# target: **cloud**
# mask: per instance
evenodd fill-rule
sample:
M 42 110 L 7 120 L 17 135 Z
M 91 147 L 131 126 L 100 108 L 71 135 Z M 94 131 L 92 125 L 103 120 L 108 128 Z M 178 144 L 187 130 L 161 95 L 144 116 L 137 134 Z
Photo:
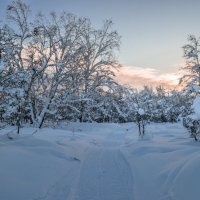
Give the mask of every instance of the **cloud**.
M 125 85 L 129 85 L 136 88 L 141 88 L 145 85 L 148 85 L 154 87 L 160 85 L 161 85 L 167 88 L 175 88 L 177 85 L 179 81 L 180 76 L 178 74 L 174 73 L 163 73 L 160 71 L 156 69 L 152 68 L 145 68 L 133 66 L 122 66 L 116 73 L 116 80 L 120 83 Z

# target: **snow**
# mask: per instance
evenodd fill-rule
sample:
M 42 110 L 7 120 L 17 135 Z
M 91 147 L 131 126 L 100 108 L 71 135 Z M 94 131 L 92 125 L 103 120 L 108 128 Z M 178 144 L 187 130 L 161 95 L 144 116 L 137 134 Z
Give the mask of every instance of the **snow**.
M 140 115 L 144 115 L 145 113 L 143 109 L 141 107 L 140 109 L 139 107 L 138 112 Z
M 192 107 L 194 111 L 194 118 L 196 119 L 200 119 L 200 96 L 198 96 L 194 99 Z
M 0 58 L 0 72 L 2 72 L 3 71 L 5 67 L 2 61 L 1 60 Z
M 50 128 L 36 129 L 28 127 L 24 127 L 18 136 L 14 127 L 7 127 L 0 130 L 0 199 L 5 200 L 13 200 L 17 199 L 24 200 L 130 200 L 169 200 L 174 199 L 189 200 L 198 200 L 200 195 L 199 185 L 200 183 L 200 147 L 199 143 L 194 141 L 180 124 L 152 124 L 147 126 L 147 134 L 140 139 L 137 128 L 133 123 L 119 124 L 76 123 L 60 124 L 57 128 Z

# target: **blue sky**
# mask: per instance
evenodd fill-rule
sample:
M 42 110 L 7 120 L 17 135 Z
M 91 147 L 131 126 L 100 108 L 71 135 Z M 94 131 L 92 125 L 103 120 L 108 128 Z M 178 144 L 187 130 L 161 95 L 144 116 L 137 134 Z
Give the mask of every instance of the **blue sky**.
M 95 26 L 101 26 L 103 19 L 113 19 L 117 32 L 122 36 L 121 45 L 121 49 L 119 53 L 119 59 L 120 63 L 126 66 L 132 66 L 157 69 L 161 73 L 172 73 L 177 71 L 184 61 L 182 57 L 183 53 L 181 48 L 187 41 L 187 34 L 194 34 L 198 36 L 200 32 L 200 0 L 118 0 L 26 0 L 24 1 L 31 5 L 32 12 L 35 13 L 40 10 L 41 10 L 47 13 L 50 11 L 55 10 L 59 12 L 63 10 L 74 13 L 80 16 L 89 17 Z M 11 0 L 0 0 L 0 15 L 1 19 L 6 6 Z

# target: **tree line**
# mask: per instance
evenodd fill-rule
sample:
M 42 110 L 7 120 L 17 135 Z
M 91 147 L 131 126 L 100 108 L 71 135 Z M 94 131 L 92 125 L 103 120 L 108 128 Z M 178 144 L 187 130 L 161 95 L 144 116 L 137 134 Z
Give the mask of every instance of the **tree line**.
M 144 134 L 145 130 L 145 125 L 149 122 L 175 122 L 184 119 L 184 125 L 189 127 L 193 126 L 194 121 L 191 117 L 196 111 L 193 105 L 199 94 L 200 88 L 199 39 L 191 35 L 188 38 L 188 44 L 183 47 L 186 64 L 184 68 L 185 74 L 181 79 L 180 84 L 184 84 L 184 89 L 181 91 L 166 91 L 163 87 L 159 86 L 154 89 L 147 86 L 140 90 L 123 86 L 115 81 L 115 72 L 120 66 L 116 58 L 115 53 L 119 50 L 120 44 L 120 37 L 116 30 L 114 30 L 112 21 L 107 20 L 103 23 L 101 28 L 95 28 L 88 18 L 80 17 L 73 14 L 65 13 L 59 14 L 52 12 L 47 16 L 40 12 L 35 16 L 30 18 L 30 7 L 20 0 L 16 0 L 7 6 L 6 15 L 9 22 L 0 24 L 0 121 L 12 124 L 30 123 L 37 127 L 41 127 L 45 121 L 55 122 L 62 121 L 99 122 L 136 122 L 140 130 L 140 134 Z M 198 118 L 195 123 L 200 124 Z

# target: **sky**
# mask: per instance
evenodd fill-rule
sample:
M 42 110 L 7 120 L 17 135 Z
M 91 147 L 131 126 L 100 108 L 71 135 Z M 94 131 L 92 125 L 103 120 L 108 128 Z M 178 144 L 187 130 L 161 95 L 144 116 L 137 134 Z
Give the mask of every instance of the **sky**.
M 142 77 L 143 73 L 146 79 L 149 72 L 148 79 L 156 79 L 161 82 L 166 80 L 173 85 L 178 77 L 180 67 L 184 65 L 183 53 L 182 46 L 187 43 L 187 37 L 189 34 L 200 35 L 200 11 L 199 13 L 200 4 L 200 0 L 23 0 L 30 5 L 33 13 L 37 13 L 40 10 L 47 13 L 53 10 L 60 12 L 64 10 L 78 15 L 79 16 L 89 17 L 94 25 L 94 26 L 101 27 L 104 19 L 112 19 L 114 23 L 114 27 L 121 36 L 121 47 L 119 52 L 117 53 L 119 62 L 125 67 L 120 70 L 121 75 L 132 75 L 130 84 L 134 85 L 140 83 L 134 79 L 135 72 L 141 72 L 140 76 L 136 73 L 137 77 Z M 0 18 L 4 18 L 6 6 L 12 0 L 0 0 Z M 118 78 L 123 82 L 121 77 Z M 130 69 L 130 73 L 126 72 Z M 141 79 L 142 84 L 144 80 Z

